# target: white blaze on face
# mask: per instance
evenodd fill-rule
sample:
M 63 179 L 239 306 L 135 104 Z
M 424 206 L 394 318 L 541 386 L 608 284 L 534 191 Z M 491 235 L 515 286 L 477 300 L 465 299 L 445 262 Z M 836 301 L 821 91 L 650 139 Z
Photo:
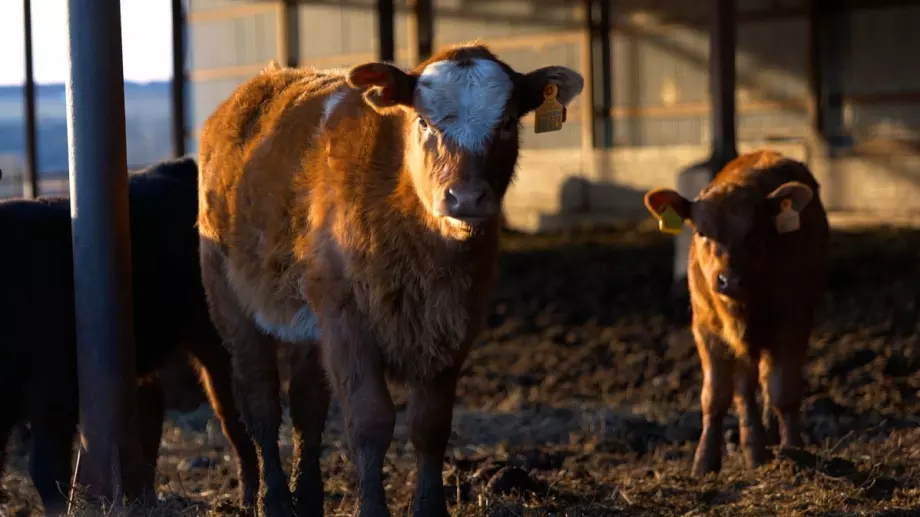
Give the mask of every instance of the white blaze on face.
M 506 104 L 512 93 L 513 83 L 503 68 L 493 60 L 476 58 L 471 66 L 459 66 L 454 60 L 444 60 L 429 64 L 420 75 L 416 95 L 417 109 L 427 115 L 433 124 L 442 130 L 445 136 L 469 151 L 482 152 L 489 136 L 501 119 Z

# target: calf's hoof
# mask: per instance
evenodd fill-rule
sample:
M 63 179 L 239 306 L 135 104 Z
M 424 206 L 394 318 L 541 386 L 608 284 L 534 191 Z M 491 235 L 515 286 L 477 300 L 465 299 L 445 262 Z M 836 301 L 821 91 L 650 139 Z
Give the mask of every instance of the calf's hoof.
M 804 447 L 804 442 L 799 434 L 795 433 L 787 437 L 783 437 L 780 443 L 781 448 L 788 449 L 786 448 L 796 449 L 800 449 Z
M 704 449 L 698 449 L 695 455 L 691 471 L 692 476 L 701 477 L 709 473 L 718 473 L 721 469 L 722 457 L 713 451 Z
M 446 502 L 442 499 L 438 501 L 420 501 L 415 503 L 412 513 L 413 517 L 449 517 Z
M 746 465 L 750 468 L 757 468 L 763 465 L 767 460 L 767 452 L 765 447 L 759 447 L 754 446 L 745 448 L 744 456 Z
M 285 491 L 278 493 L 268 493 L 262 499 L 260 507 L 259 517 L 295 517 L 290 491 Z
M 390 513 L 386 504 L 361 504 L 355 514 L 358 517 L 390 517 Z
M 323 503 L 321 499 L 318 503 L 315 499 L 310 501 L 298 500 L 295 505 L 297 517 L 323 517 L 324 513 Z

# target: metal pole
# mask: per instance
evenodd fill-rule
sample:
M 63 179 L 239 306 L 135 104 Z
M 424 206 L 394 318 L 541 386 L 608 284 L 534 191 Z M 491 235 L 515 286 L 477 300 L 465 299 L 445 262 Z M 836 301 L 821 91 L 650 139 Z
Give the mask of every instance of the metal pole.
M 31 0 L 23 0 L 24 34 L 25 69 L 25 79 L 23 91 L 24 117 L 25 168 L 23 178 L 23 198 L 36 198 L 39 194 L 36 141 L 34 75 L 33 66 L 32 29 L 31 10 Z
M 599 17 L 600 31 L 599 36 L 601 68 L 601 109 L 604 114 L 603 138 L 599 140 L 605 148 L 613 147 L 614 135 L 612 109 L 613 97 L 612 56 L 612 49 L 611 34 L 612 26 L 610 18 L 611 0 L 602 0 L 599 5 Z
M 594 44 L 595 26 L 597 19 L 593 8 L 595 0 L 583 0 L 581 7 L 584 17 L 584 24 L 581 31 L 581 40 L 580 63 L 585 82 L 583 95 L 586 102 L 582 102 L 581 108 L 582 124 L 582 145 L 584 153 L 591 153 L 595 147 L 595 117 L 597 100 L 595 96 L 595 53 Z
M 822 70 L 823 65 L 822 58 L 823 47 L 822 40 L 822 31 L 824 16 L 824 4 L 816 0 L 809 0 L 808 5 L 808 74 L 809 96 L 809 123 L 812 141 L 816 143 L 823 143 L 824 127 L 823 83 Z
M 173 75 L 172 84 L 172 124 L 173 154 L 176 158 L 185 155 L 186 128 L 185 123 L 185 84 L 186 80 L 185 73 L 185 15 L 182 4 L 182 0 L 172 0 L 172 38 L 173 50 L 172 69 Z
M 394 0 L 377 0 L 378 43 L 378 60 L 386 62 L 391 62 L 395 61 L 395 48 L 394 23 L 395 13 Z
M 735 65 L 736 45 L 736 0 L 712 0 L 712 19 L 711 23 L 709 72 L 712 134 L 712 150 L 708 160 L 688 167 L 678 175 L 677 191 L 685 197 L 693 199 L 728 162 L 737 157 L 736 132 L 736 69 Z M 692 232 L 685 226 L 681 233 L 675 237 L 675 250 L 673 268 L 673 284 L 672 295 L 677 302 L 675 306 L 677 321 L 684 323 L 689 321 L 689 298 L 687 280 L 687 265 Z
M 415 4 L 416 40 L 419 63 L 426 60 L 433 54 L 434 48 L 434 12 L 432 0 L 416 0 Z
M 117 505 L 139 496 L 140 452 L 136 430 L 136 385 L 128 195 L 120 9 L 119 0 L 67 0 L 69 62 L 66 89 L 76 327 L 81 430 L 83 451 L 78 483 L 96 503 L 106 500 Z
M 713 174 L 717 173 L 722 167 L 737 156 L 736 137 L 736 69 L 735 65 L 736 45 L 736 0 L 713 0 L 713 13 L 710 40 L 710 62 L 709 71 L 712 112 L 712 158 Z

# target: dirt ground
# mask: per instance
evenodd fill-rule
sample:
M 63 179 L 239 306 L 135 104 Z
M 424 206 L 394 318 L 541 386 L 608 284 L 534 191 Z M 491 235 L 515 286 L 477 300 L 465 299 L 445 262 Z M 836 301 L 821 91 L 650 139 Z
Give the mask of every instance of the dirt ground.
M 736 451 L 737 429 L 733 415 L 727 420 L 728 454 L 722 473 L 697 480 L 688 476 L 693 450 L 701 429 L 699 363 L 687 325 L 687 309 L 669 303 L 672 240 L 645 225 L 532 237 L 508 234 L 501 262 L 502 281 L 493 297 L 487 331 L 467 362 L 455 414 L 453 447 L 444 469 L 452 514 L 460 516 L 825 516 L 920 516 L 920 349 L 920 230 L 884 228 L 834 232 L 826 295 L 812 343 L 804 410 L 807 450 L 774 452 L 775 459 L 760 469 L 745 469 Z M 163 435 L 159 477 L 162 515 L 235 515 L 235 466 L 207 406 L 191 412 L 173 413 Z M 325 437 L 326 515 L 352 515 L 355 480 L 343 441 L 335 407 Z M 414 478 L 412 453 L 400 420 L 386 466 L 393 515 L 407 515 Z M 0 497 L 0 515 L 28 516 L 40 508 L 24 470 L 26 460 L 14 446 Z M 290 426 L 282 428 L 283 452 L 290 458 Z M 395 389 L 401 410 L 405 397 Z

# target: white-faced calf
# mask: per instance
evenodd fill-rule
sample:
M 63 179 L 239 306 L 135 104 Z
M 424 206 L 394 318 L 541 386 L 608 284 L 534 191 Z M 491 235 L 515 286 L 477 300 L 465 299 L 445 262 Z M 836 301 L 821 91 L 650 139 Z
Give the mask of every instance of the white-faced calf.
M 418 464 L 415 510 L 420 515 L 447 515 L 441 467 L 450 431 L 457 377 L 470 345 L 480 331 L 497 264 L 500 208 L 518 159 L 520 119 L 545 103 L 557 114 L 583 90 L 583 77 L 566 67 L 548 66 L 524 74 L 514 70 L 481 45 L 445 49 L 409 72 L 385 63 L 367 63 L 342 72 L 272 67 L 240 86 L 204 123 L 200 145 L 200 210 L 201 260 L 212 316 L 233 357 L 234 379 L 247 427 L 258 446 L 262 469 L 261 513 L 274 516 L 322 514 L 323 490 L 318 460 L 329 397 L 324 371 L 342 407 L 349 444 L 357 470 L 360 515 L 388 515 L 382 475 L 383 460 L 394 430 L 394 407 L 385 383 L 385 374 L 402 380 L 410 386 L 409 424 Z M 290 399 L 296 449 L 292 476 L 293 500 L 281 464 L 277 443 L 281 414 L 275 347 L 281 341 L 292 348 Z M 542 127 L 558 127 L 559 119 L 540 117 Z
M 684 221 L 695 230 L 689 255 L 688 278 L 692 308 L 692 328 L 704 374 L 702 393 L 703 430 L 694 458 L 693 473 L 699 475 L 720 470 L 722 458 L 723 420 L 733 399 L 739 421 L 741 446 L 749 466 L 759 466 L 765 459 L 766 432 L 761 417 L 772 423 L 769 413 L 771 407 L 778 418 L 782 446 L 800 446 L 799 413 L 803 386 L 803 368 L 816 308 L 822 296 L 829 227 L 816 180 L 804 164 L 768 150 L 747 153 L 730 162 L 692 202 L 670 189 L 655 189 L 645 195 L 648 210 L 660 220 L 663 229 L 679 229 Z M 759 384 L 766 404 L 761 416 L 755 397 Z

